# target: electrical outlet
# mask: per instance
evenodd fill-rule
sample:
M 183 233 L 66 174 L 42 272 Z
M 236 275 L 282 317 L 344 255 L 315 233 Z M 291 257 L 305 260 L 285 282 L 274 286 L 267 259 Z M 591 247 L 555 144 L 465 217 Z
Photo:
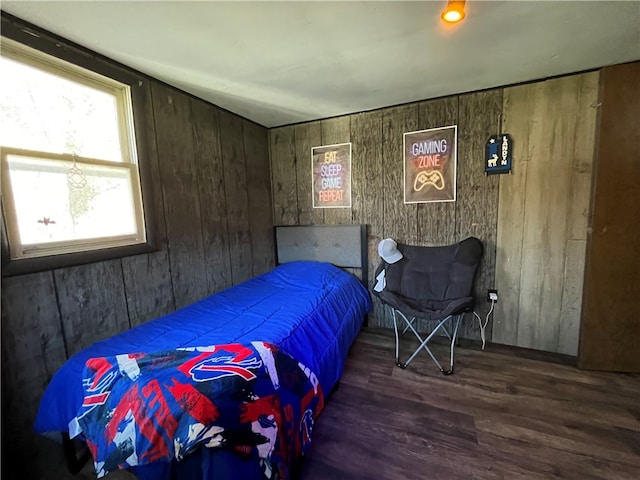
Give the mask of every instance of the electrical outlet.
M 498 291 L 495 289 L 488 289 L 487 297 L 487 301 L 497 303 L 498 301 Z

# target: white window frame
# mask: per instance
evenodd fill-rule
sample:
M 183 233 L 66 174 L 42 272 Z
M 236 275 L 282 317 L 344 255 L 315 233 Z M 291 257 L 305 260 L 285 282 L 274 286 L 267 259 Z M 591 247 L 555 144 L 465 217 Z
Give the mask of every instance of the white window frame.
M 2 205 L 10 258 L 12 261 L 119 247 L 143 244 L 147 243 L 147 236 L 138 163 L 131 91 L 130 86 L 95 72 L 31 48 L 2 36 L 2 56 L 107 93 L 114 96 L 116 104 L 122 161 L 114 161 L 84 157 L 69 153 L 38 152 L 8 147 L 0 146 L 2 177 Z M 71 161 L 80 164 L 111 166 L 119 168 L 128 168 L 130 172 L 132 194 L 137 230 L 134 235 L 117 236 L 24 245 L 21 243 L 15 206 L 8 168 L 7 155 L 21 155 L 51 160 Z

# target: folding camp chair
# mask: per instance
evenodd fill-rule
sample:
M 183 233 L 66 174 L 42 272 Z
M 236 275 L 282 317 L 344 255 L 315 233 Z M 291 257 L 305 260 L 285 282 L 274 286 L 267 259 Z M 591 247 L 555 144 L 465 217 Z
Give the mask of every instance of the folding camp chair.
M 374 274 L 379 281 L 373 293 L 386 305 L 391 309 L 394 323 L 396 365 L 405 369 L 421 350 L 426 351 L 443 374 L 448 375 L 453 374 L 454 364 L 454 349 L 461 321 L 465 313 L 473 311 L 474 301 L 473 293 L 474 279 L 483 254 L 483 245 L 476 237 L 470 237 L 453 245 L 427 247 L 398 244 L 397 247 L 403 258 L 393 263 L 387 263 L 384 258 Z M 445 370 L 426 344 L 442 329 L 451 342 L 449 369 Z M 398 316 L 405 320 L 406 325 L 402 333 L 411 330 L 418 339 L 420 344 L 406 362 L 400 362 L 399 351 Z M 416 328 L 416 318 L 427 319 L 430 323 L 437 322 L 435 327 L 424 339 Z

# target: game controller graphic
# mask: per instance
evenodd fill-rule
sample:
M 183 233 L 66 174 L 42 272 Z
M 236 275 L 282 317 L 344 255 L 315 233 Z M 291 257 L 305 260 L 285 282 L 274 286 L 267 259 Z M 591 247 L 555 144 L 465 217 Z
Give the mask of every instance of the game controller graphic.
M 445 186 L 444 178 L 442 174 L 439 170 L 434 170 L 430 171 L 420 171 L 417 175 L 415 179 L 413 189 L 417 192 L 422 190 L 426 185 L 431 185 L 438 190 L 443 190 Z

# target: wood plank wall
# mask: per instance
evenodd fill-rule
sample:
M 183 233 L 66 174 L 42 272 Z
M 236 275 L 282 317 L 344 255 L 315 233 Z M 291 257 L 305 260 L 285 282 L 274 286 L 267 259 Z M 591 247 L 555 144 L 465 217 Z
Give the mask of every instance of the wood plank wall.
M 490 305 L 485 301 L 487 288 L 498 288 L 499 299 L 486 327 L 487 339 L 495 342 L 572 355 L 577 354 L 581 310 L 584 264 L 596 123 L 598 71 L 517 86 L 448 97 L 357 114 L 271 129 L 270 136 L 274 215 L 274 223 L 281 225 L 354 222 L 368 224 L 370 267 L 369 286 L 373 286 L 373 273 L 378 263 L 377 244 L 382 238 L 391 237 L 400 242 L 421 245 L 435 245 L 455 242 L 474 234 L 485 244 L 485 256 L 476 282 L 477 312 L 484 321 Z M 402 137 L 405 132 L 458 124 L 457 202 L 404 205 L 402 189 Z M 346 210 L 311 209 L 310 147 L 352 141 L 352 188 L 353 204 L 350 221 Z M 514 166 L 512 174 L 486 177 L 484 173 L 484 146 L 488 136 L 500 128 L 514 139 Z M 374 296 L 374 309 L 369 322 L 375 326 L 393 327 L 391 319 Z M 479 339 L 480 333 L 477 319 L 469 315 L 460 334 L 466 338 Z
M 273 189 L 274 225 L 352 223 L 368 224 L 369 286 L 373 285 L 373 273 L 379 262 L 377 246 L 381 239 L 391 237 L 402 243 L 422 245 L 436 245 L 455 242 L 474 234 L 484 242 L 486 251 L 477 284 L 477 297 L 484 298 L 487 288 L 493 288 L 495 259 L 498 178 L 485 176 L 483 163 L 485 142 L 490 134 L 495 133 L 502 107 L 502 89 L 456 96 L 272 129 L 269 134 Z M 402 149 L 404 132 L 458 124 L 458 202 L 407 205 L 403 204 Z M 313 209 L 311 195 L 311 148 L 315 146 L 352 142 L 352 209 Z M 370 321 L 372 325 L 392 327 L 391 320 L 374 297 L 374 311 Z M 478 322 L 470 316 L 464 324 L 462 335 L 468 338 L 479 338 Z M 484 317 L 488 309 L 486 302 L 479 302 L 476 311 Z
M 493 338 L 496 342 L 554 352 L 577 355 L 594 146 L 595 142 L 599 73 L 592 72 L 504 89 L 504 129 L 514 137 L 514 165 L 512 174 L 500 177 L 496 287 L 501 295 L 494 316 Z
M 28 474 L 29 460 L 51 447 L 31 434 L 39 400 L 51 377 L 68 357 L 90 344 L 161 315 L 270 269 L 274 265 L 273 230 L 267 129 L 154 80 L 147 80 L 142 87 L 146 98 L 146 131 L 137 133 L 146 137 L 149 156 L 141 161 L 151 162 L 151 180 L 156 186 L 153 201 L 161 227 L 160 251 L 148 254 L 2 279 L 2 367 L 3 439 L 12 439 L 3 443 L 3 459 L 15 459 L 26 478 L 40 478 L 38 473 Z

